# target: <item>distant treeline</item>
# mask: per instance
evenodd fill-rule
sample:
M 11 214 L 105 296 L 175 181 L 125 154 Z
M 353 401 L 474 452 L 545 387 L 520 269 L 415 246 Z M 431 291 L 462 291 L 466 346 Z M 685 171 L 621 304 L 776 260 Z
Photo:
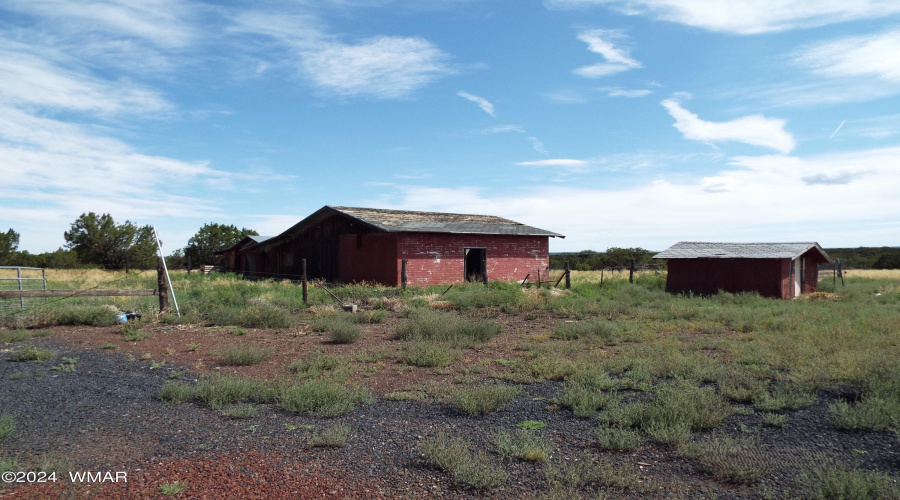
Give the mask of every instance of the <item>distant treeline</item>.
M 611 268 L 626 268 L 630 266 L 633 259 L 635 267 L 639 268 L 650 265 L 658 267 L 665 267 L 665 260 L 652 261 L 652 256 L 657 253 L 639 247 L 633 248 L 627 248 L 609 247 L 606 252 L 599 252 L 588 250 L 578 252 L 560 253 L 550 253 L 550 268 L 555 269 L 563 269 L 567 260 L 571 270 L 597 270 Z
M 633 257 L 636 268 L 648 265 L 665 267 L 665 260 L 653 260 L 652 256 L 658 253 L 641 248 L 621 248 L 611 247 L 605 252 L 586 250 L 578 252 L 550 253 L 550 265 L 552 269 L 562 269 L 567 260 L 572 270 L 597 270 L 611 268 L 624 268 L 629 266 Z M 861 247 L 857 248 L 843 248 L 825 249 L 826 253 L 833 259 L 840 259 L 844 268 L 871 269 L 900 269 L 900 247 Z
M 832 259 L 840 259 L 843 267 L 847 268 L 870 269 L 900 269 L 900 247 L 860 247 L 856 248 L 842 248 L 824 249 Z

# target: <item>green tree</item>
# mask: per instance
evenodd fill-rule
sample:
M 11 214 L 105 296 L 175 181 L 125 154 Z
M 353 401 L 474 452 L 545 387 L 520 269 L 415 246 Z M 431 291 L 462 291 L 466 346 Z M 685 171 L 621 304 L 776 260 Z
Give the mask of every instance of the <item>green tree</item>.
M 213 253 L 232 246 L 247 236 L 259 234 L 254 230 L 245 228 L 239 229 L 233 225 L 226 225 L 214 223 L 204 225 L 189 241 L 184 250 L 184 256 L 191 259 L 192 265 L 215 265 L 221 257 Z
M 873 268 L 878 269 L 900 269 L 900 254 L 895 253 L 893 254 L 882 254 L 874 263 Z
M 124 269 L 127 264 L 135 268 L 145 268 L 154 267 L 155 259 L 155 242 L 151 226 L 139 226 L 126 220 L 124 224 L 117 224 L 109 214 L 97 215 L 93 211 L 80 216 L 71 226 L 70 231 L 63 233 L 68 247 L 76 253 L 80 262 L 98 264 L 107 269 Z
M 0 265 L 10 265 L 7 261 L 14 256 L 18 247 L 20 235 L 11 228 L 5 233 L 0 233 Z
M 615 268 L 629 267 L 632 259 L 633 259 L 636 266 L 652 263 L 652 253 L 648 250 L 639 247 L 631 248 L 627 248 L 609 247 L 604 255 L 603 262 L 604 266 Z

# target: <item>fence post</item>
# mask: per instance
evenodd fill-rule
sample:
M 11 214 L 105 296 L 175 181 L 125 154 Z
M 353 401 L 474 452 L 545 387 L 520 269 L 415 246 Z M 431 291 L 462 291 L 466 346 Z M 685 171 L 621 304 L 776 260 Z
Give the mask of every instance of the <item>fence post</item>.
M 602 287 L 604 276 L 604 269 L 601 269 L 601 275 L 600 284 Z
M 17 277 L 17 287 L 19 291 L 23 290 L 21 272 L 21 268 L 17 267 L 16 271 Z M 20 309 L 24 309 L 24 297 L 20 297 Z
M 191 270 L 191 257 L 187 257 L 187 274 L 190 274 Z
M 631 283 L 635 282 L 633 280 L 635 267 L 634 266 L 634 259 L 630 259 L 629 278 L 629 282 Z
M 164 313 L 169 310 L 168 289 L 163 264 L 163 256 L 158 256 L 158 265 L 157 269 L 158 273 L 158 292 L 160 313 Z
M 302 275 L 301 279 L 302 287 L 302 298 L 304 305 L 308 305 L 308 292 L 307 269 L 307 263 L 306 259 L 301 259 L 301 271 Z
M 564 265 L 565 277 L 565 287 L 567 290 L 571 288 L 570 269 L 569 265 L 569 261 L 565 261 Z
M 405 291 L 407 286 L 408 277 L 407 270 L 407 259 L 401 259 L 401 273 L 400 277 L 401 281 L 401 290 Z

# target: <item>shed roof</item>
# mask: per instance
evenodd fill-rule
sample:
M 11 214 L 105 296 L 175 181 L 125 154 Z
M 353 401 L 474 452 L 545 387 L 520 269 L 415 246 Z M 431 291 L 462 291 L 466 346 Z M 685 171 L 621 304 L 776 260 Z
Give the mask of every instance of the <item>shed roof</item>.
M 782 243 L 744 243 L 700 242 L 679 242 L 666 250 L 654 256 L 655 259 L 680 259 L 713 258 L 727 259 L 742 258 L 765 259 L 793 259 L 813 249 L 818 253 L 822 262 L 832 262 L 830 258 L 818 243 L 814 242 Z
M 329 208 L 386 232 L 427 232 L 483 234 L 521 235 L 559 237 L 564 238 L 561 234 L 541 229 L 496 216 L 468 214 L 410 211 L 336 206 L 326 206 Z

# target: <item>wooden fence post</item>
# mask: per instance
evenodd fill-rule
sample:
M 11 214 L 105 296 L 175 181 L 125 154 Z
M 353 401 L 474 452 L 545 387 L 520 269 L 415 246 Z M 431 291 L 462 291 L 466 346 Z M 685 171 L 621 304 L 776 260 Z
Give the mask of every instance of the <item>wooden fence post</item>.
M 635 268 L 634 263 L 634 259 L 631 259 L 630 263 L 629 274 L 629 282 L 632 283 L 634 282 L 634 274 Z
M 407 269 L 407 259 L 401 259 L 401 277 L 400 275 L 401 282 L 401 288 L 404 292 L 406 290 L 408 278 Z
M 307 263 L 306 259 L 301 259 L 301 269 L 302 277 L 301 275 L 302 291 L 302 298 L 304 305 L 308 305 L 308 292 L 307 269 Z
M 565 287 L 567 290 L 571 288 L 570 269 L 569 265 L 569 261 L 565 261 L 564 265 L 565 279 Z
M 159 256 L 158 259 L 158 292 L 160 313 L 164 313 L 168 311 L 169 307 L 168 290 L 163 264 L 163 257 Z
M 191 257 L 187 257 L 187 274 L 190 274 L 191 270 Z

